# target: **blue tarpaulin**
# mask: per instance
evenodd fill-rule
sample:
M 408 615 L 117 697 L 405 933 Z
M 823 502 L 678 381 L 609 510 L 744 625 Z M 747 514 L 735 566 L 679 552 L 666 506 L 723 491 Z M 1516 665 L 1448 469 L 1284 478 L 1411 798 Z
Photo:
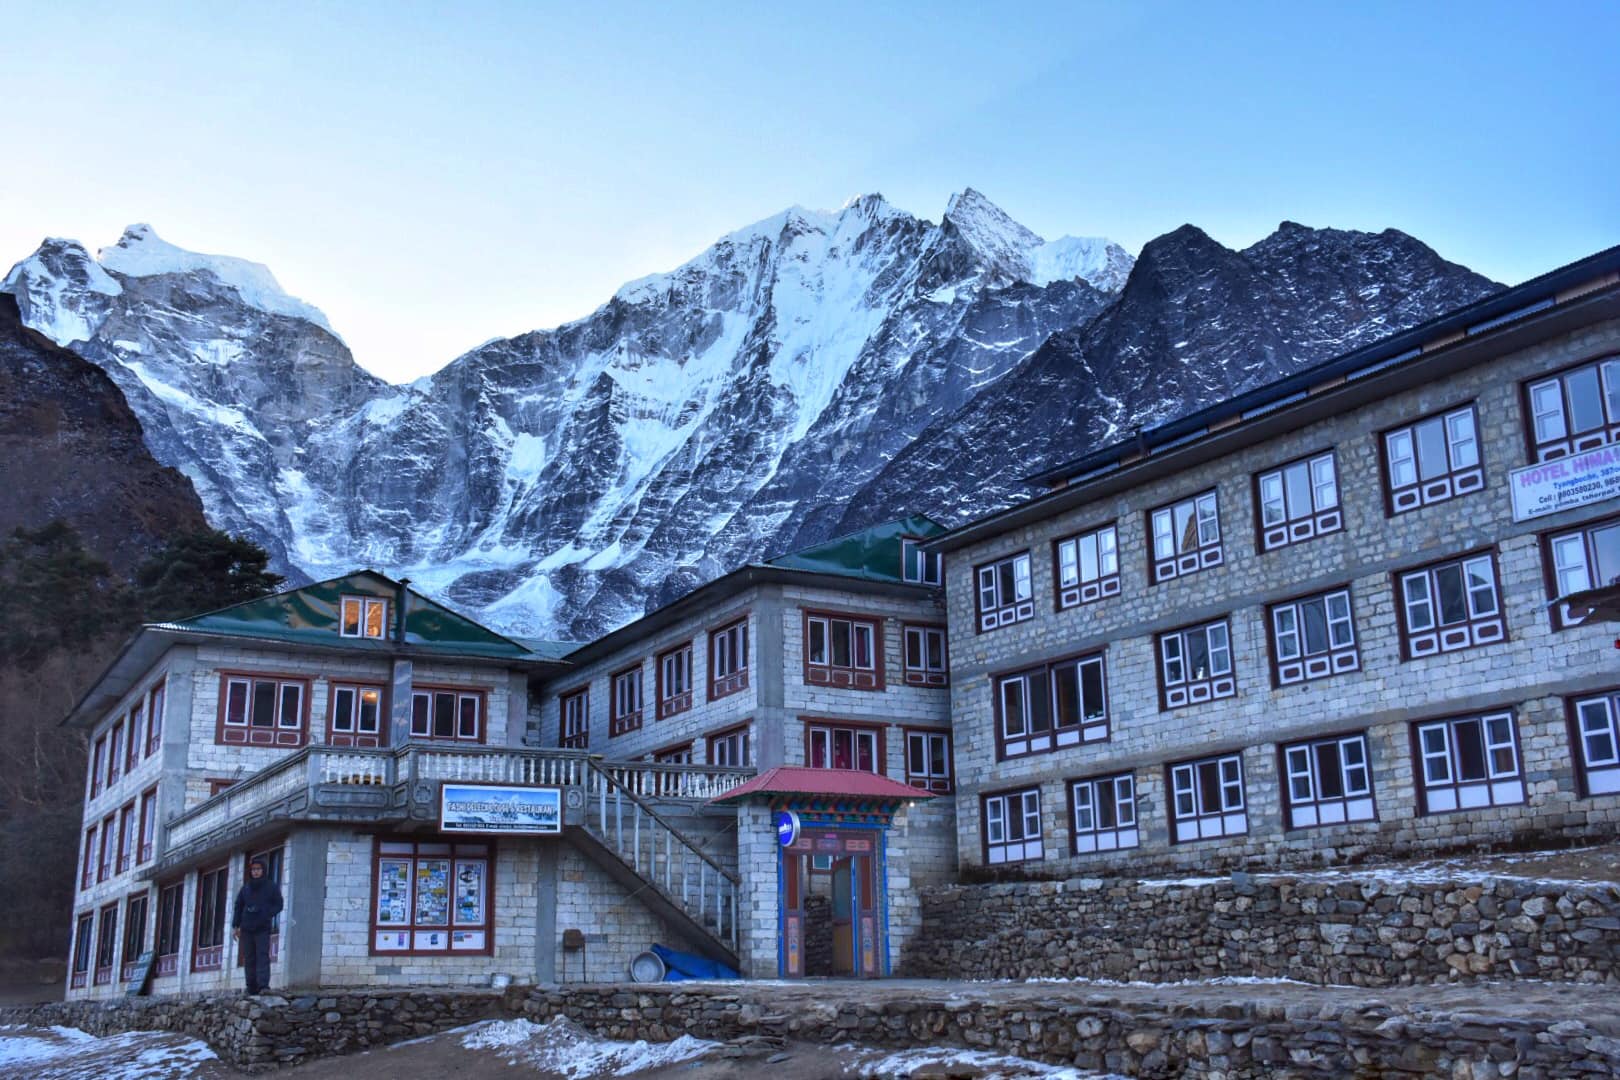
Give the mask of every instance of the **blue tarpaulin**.
M 650 949 L 665 963 L 666 971 L 664 981 L 681 981 L 691 979 L 740 979 L 739 972 L 725 965 L 695 954 L 677 951 L 655 943 Z

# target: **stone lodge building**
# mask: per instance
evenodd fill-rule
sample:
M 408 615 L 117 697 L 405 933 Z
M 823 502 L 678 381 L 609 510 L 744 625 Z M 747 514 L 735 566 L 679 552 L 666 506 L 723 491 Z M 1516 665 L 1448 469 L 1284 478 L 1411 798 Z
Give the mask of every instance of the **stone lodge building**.
M 1620 817 L 1620 660 L 1614 630 L 1561 598 L 1620 581 L 1620 248 L 1612 249 L 1381 342 L 1059 466 L 1034 479 L 1046 493 L 928 542 L 946 563 L 959 857 L 965 876 L 1024 877 L 1301 866 L 1464 847 L 1613 836 Z
M 87 731 L 91 747 L 68 996 L 205 991 L 240 984 L 227 920 L 249 856 L 264 855 L 287 897 L 272 958 L 274 987 L 611 981 L 655 942 L 761 977 L 892 974 L 921 927 L 920 888 L 963 878 L 1036 878 L 1307 866 L 1475 846 L 1611 837 L 1620 818 L 1620 657 L 1613 628 L 1596 619 L 1620 584 L 1620 247 L 1044 473 L 1033 498 L 950 531 L 916 516 L 740 569 L 584 646 L 501 636 L 382 575 L 365 571 L 175 623 L 143 626 L 64 722 Z

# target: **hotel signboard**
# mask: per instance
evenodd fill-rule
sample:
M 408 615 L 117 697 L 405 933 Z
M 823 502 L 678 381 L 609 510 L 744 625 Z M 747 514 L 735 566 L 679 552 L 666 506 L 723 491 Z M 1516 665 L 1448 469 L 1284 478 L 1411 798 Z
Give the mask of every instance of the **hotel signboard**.
M 1611 445 L 1513 470 L 1509 475 L 1514 521 L 1523 521 L 1600 501 L 1620 495 L 1620 445 Z
M 562 833 L 562 790 L 557 788 L 445 782 L 441 790 L 440 811 L 440 831 L 449 834 L 555 835 Z

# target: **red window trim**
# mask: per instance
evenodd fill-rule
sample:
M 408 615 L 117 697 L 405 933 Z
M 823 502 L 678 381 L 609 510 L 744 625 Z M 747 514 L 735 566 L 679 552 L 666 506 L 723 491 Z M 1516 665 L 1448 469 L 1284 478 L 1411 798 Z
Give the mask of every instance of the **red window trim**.
M 752 610 L 746 609 L 740 613 L 729 616 L 725 621 L 711 627 L 707 634 L 707 644 L 708 700 L 712 702 L 745 691 L 750 683 L 750 672 L 754 660 L 752 646 L 749 642 L 749 626 Z M 749 652 L 747 664 L 723 677 L 717 676 L 715 668 L 716 654 L 715 641 L 721 635 L 741 625 L 741 639 Z
M 133 978 L 136 972 L 138 959 L 144 950 L 145 939 L 151 928 L 151 911 L 149 890 L 143 888 L 128 895 L 124 901 L 124 924 L 121 935 L 122 939 L 120 981 L 125 982 Z M 142 940 L 134 942 L 134 955 L 131 955 L 129 930 L 132 925 L 131 910 L 138 901 L 146 904 L 146 909 L 143 915 L 143 924 L 140 936 Z
M 166 706 L 166 678 L 160 678 L 146 692 L 147 726 L 147 742 L 145 753 L 148 757 L 156 753 L 161 746 L 163 726 L 163 713 Z
M 954 742 L 951 728 L 947 727 L 923 725 L 908 725 L 901 728 L 905 742 L 904 765 L 907 783 L 922 790 L 940 794 L 951 794 L 954 790 L 955 771 L 954 756 Z M 942 781 L 938 778 L 912 773 L 910 766 L 910 738 L 912 734 L 931 736 L 942 736 L 946 739 L 948 775 Z
M 104 733 L 94 741 L 91 757 L 89 792 L 89 799 L 95 799 L 103 789 L 103 770 L 105 763 L 108 735 Z
M 939 623 L 916 621 L 902 621 L 900 635 L 900 652 L 905 684 L 933 688 L 944 688 L 950 686 L 949 671 L 949 641 L 948 626 Z M 907 647 L 907 633 L 909 629 L 934 630 L 941 634 L 945 665 L 942 671 L 936 672 L 925 669 L 910 668 Z
M 645 675 L 643 662 L 639 662 L 611 672 L 608 679 L 609 699 L 609 734 L 610 738 L 640 730 L 645 709 Z M 621 677 L 634 674 L 639 676 L 638 695 L 641 707 L 629 713 L 622 714 L 618 713 L 618 681 Z
M 885 617 L 879 614 L 816 608 L 803 608 L 801 621 L 803 664 L 803 679 L 806 684 L 834 688 L 882 692 L 885 688 Z M 810 627 L 812 619 L 848 621 L 852 626 L 863 623 L 872 629 L 873 666 L 870 670 L 852 666 L 841 666 L 831 663 L 813 664 L 810 658 Z
M 161 942 L 159 937 L 164 898 L 171 890 L 178 890 L 178 904 L 175 915 L 176 923 L 175 952 L 157 955 L 154 967 L 154 977 L 172 976 L 178 974 L 178 964 L 183 942 L 180 932 L 183 928 L 185 889 L 185 881 L 183 877 L 156 884 L 156 902 L 152 913 L 153 931 L 153 950 L 155 954 Z
M 485 745 L 488 739 L 489 725 L 489 690 L 485 687 L 432 684 L 413 684 L 412 689 L 410 740 L 457 745 Z M 415 698 L 417 694 L 434 694 L 436 693 L 452 693 L 461 696 L 475 696 L 478 700 L 478 733 L 476 738 L 470 738 L 460 735 L 460 719 L 459 712 L 456 719 L 457 733 L 454 737 L 431 735 L 417 735 L 414 730 Z
M 126 872 L 132 867 L 137 852 L 135 836 L 131 835 L 138 826 L 135 817 L 137 802 L 132 799 L 119 808 L 119 833 L 116 860 L 116 873 L 121 874 Z
M 590 714 L 589 683 L 582 687 L 559 695 L 558 702 L 559 733 L 558 740 L 558 748 L 573 749 L 589 749 Z M 569 734 L 566 727 L 566 716 L 569 702 L 577 699 L 583 702 L 580 714 L 581 723 L 579 731 Z
M 137 851 L 137 864 L 143 864 L 151 860 L 154 854 L 156 823 L 157 788 L 154 786 L 141 793 L 139 804 L 139 837 Z M 147 812 L 148 805 L 152 811 L 149 822 Z
M 113 838 L 113 831 L 116 818 L 116 812 L 104 815 L 100 827 L 100 840 L 99 859 L 96 879 L 98 883 L 107 880 L 112 874 L 112 868 L 116 854 L 116 849 L 111 847 L 109 843 Z
M 832 717 L 802 715 L 799 718 L 803 725 L 803 759 L 806 767 L 815 768 L 812 762 L 812 730 L 817 729 L 848 729 L 874 732 L 876 736 L 874 749 L 876 769 L 872 771 L 872 775 L 887 776 L 887 723 Z M 853 767 L 842 771 L 867 772 Z M 835 766 L 821 766 L 830 769 Z
M 311 679 L 307 675 L 260 671 L 220 670 L 215 737 L 217 745 L 283 749 L 302 748 L 309 741 L 311 700 Z M 250 723 L 246 725 L 226 724 L 229 683 L 233 680 L 249 680 L 251 705 L 251 683 L 256 680 L 277 682 L 278 711 L 281 684 L 297 683 L 300 687 L 300 724 L 296 731 L 279 726 L 279 715 L 272 726 L 256 728 Z M 270 737 L 255 739 L 256 733 Z
M 1147 565 L 1147 580 L 1150 585 L 1157 585 L 1180 579 L 1224 564 L 1224 547 L 1227 540 L 1221 525 L 1221 493 L 1216 483 L 1177 498 L 1149 507 L 1143 517 Z M 1178 538 L 1171 535 L 1177 549 L 1165 559 L 1158 558 L 1155 546 L 1154 515 L 1162 511 L 1170 511 L 1173 531 L 1175 508 L 1186 503 L 1193 504 L 1193 526 L 1198 528 L 1197 501 L 1209 495 L 1215 496 L 1216 541 L 1209 545 L 1197 544 L 1191 551 L 1181 552 Z
M 96 846 L 97 832 L 98 825 L 94 823 L 84 830 L 84 845 L 80 881 L 80 891 L 88 890 L 95 882 L 95 875 L 98 864 L 98 850 Z
M 695 640 L 689 640 L 657 653 L 655 659 L 656 718 L 662 720 L 689 710 L 693 707 L 695 684 L 694 660 L 695 656 Z M 674 695 L 668 694 L 664 683 L 664 659 L 683 650 L 688 654 L 686 664 L 688 685 L 686 690 Z
M 83 988 L 87 985 L 91 969 L 94 965 L 93 945 L 96 911 L 92 909 L 77 913 L 74 920 L 75 931 L 69 965 L 70 973 L 70 987 L 74 989 Z M 84 967 L 78 968 L 81 945 L 83 950 Z
M 415 834 L 408 836 L 374 836 L 368 921 L 368 955 L 380 957 L 403 956 L 493 956 L 496 920 L 498 846 L 494 837 L 465 837 Z M 445 844 L 451 848 L 452 874 L 459 847 L 485 847 L 484 855 L 467 855 L 467 859 L 482 859 L 486 864 L 484 887 L 485 918 L 482 924 L 455 926 L 453 919 L 446 926 L 423 928 L 449 933 L 457 929 L 484 932 L 484 947 L 478 950 L 430 949 L 419 950 L 413 947 L 408 950 L 378 950 L 376 944 L 378 931 L 400 931 L 398 926 L 382 926 L 377 920 L 380 879 L 380 861 L 385 857 L 404 857 L 392 854 L 385 856 L 381 849 L 384 842 L 412 844 L 413 902 L 415 869 L 422 844 Z M 404 932 L 415 935 L 414 913 Z
M 106 789 L 110 790 L 122 775 L 122 759 L 126 754 L 125 748 L 120 745 L 121 741 L 127 741 L 125 715 L 121 714 L 110 727 L 107 758 Z
M 224 970 L 223 960 L 225 933 L 230 916 L 228 908 L 231 902 L 229 887 L 229 860 L 223 863 L 198 869 L 192 918 L 193 928 L 191 971 L 195 972 Z M 201 946 L 202 923 L 201 919 L 204 879 L 216 873 L 224 873 L 226 885 L 216 917 L 220 925 L 221 944 L 216 946 Z
M 145 696 L 138 696 L 128 715 L 127 724 L 124 775 L 131 774 L 142 759 L 140 752 L 146 739 L 145 733 L 141 729 L 141 722 L 145 716 Z
M 1377 431 L 1374 436 L 1378 450 L 1378 464 L 1386 519 L 1484 490 L 1488 486 L 1485 475 L 1486 459 L 1484 439 L 1481 430 L 1480 409 L 1477 396 L 1451 403 L 1441 408 L 1421 413 Z M 1443 477 L 1406 486 L 1401 489 L 1401 494 L 1413 493 L 1417 500 L 1397 508 L 1395 490 L 1390 470 L 1389 434 L 1405 429 L 1414 429 L 1425 421 L 1466 409 L 1472 410 L 1477 463 L 1460 470 L 1448 469 Z M 1438 486 L 1444 480 L 1450 493 L 1429 497 L 1425 489 Z M 1458 477 L 1466 483 L 1466 490 L 1458 490 Z M 1447 452 L 1449 464 L 1450 445 L 1448 437 Z
M 119 918 L 119 902 L 115 900 L 100 907 L 97 913 L 95 951 L 92 962 L 94 986 L 112 983 L 114 970 L 117 966 L 117 955 Z M 104 965 L 100 964 L 104 947 L 110 963 Z M 111 915 L 111 934 L 108 934 L 108 915 Z M 110 937 L 111 941 L 104 940 Z
M 745 756 L 751 760 L 753 756 L 752 718 L 739 723 L 731 724 L 707 733 L 703 736 L 705 749 L 705 762 L 712 766 L 716 765 L 714 758 L 714 746 L 716 742 L 741 735 L 748 740 L 748 752 Z M 748 762 L 744 762 L 741 766 L 725 766 L 727 767 L 748 767 Z
M 326 710 L 326 745 L 335 747 L 376 748 L 383 745 L 383 736 L 389 729 L 391 714 L 391 687 L 382 684 L 340 680 L 332 680 L 328 688 L 328 702 Z M 378 691 L 378 706 L 377 729 L 376 733 L 361 733 L 358 728 L 358 713 L 355 718 L 355 729 L 340 733 L 336 728 L 338 690 L 353 690 L 357 695 L 367 690 Z
M 1034 619 L 1034 568 L 1033 549 L 1026 547 L 974 565 L 972 569 L 971 585 L 973 592 L 976 633 L 982 634 Z M 1008 601 L 988 610 L 984 607 L 981 585 L 981 572 L 988 568 L 998 567 L 1004 563 L 1013 562 L 1021 557 L 1026 559 L 1029 565 L 1030 595 L 1028 599 L 1020 600 L 1015 595 Z
M 237 779 L 231 778 L 209 777 L 206 781 L 209 787 L 209 797 L 210 799 L 233 786 L 238 782 Z

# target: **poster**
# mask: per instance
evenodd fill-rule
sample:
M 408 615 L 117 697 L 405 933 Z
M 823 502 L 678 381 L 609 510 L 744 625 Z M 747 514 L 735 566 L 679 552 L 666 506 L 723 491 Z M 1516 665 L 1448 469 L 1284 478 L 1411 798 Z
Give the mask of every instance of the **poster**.
M 455 897 L 455 924 L 460 925 L 481 925 L 484 921 L 484 876 L 485 864 L 481 861 L 457 861 L 456 866 Z
M 378 905 L 377 920 L 379 925 L 404 924 L 409 921 L 410 878 L 411 859 L 384 858 L 379 861 Z
M 449 859 L 424 859 L 419 860 L 416 873 L 416 925 L 443 925 L 449 923 L 450 887 L 450 872 L 451 864 Z

